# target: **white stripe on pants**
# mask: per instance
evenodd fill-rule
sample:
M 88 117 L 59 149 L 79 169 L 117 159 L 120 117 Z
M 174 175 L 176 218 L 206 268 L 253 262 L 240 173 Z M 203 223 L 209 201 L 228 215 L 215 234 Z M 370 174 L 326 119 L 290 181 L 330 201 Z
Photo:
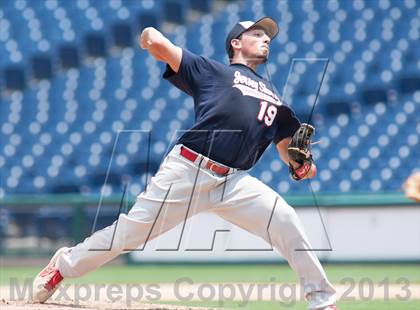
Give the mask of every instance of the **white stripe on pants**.
M 319 308 L 335 302 L 335 291 L 329 282 L 314 252 L 310 251 L 295 251 L 295 249 L 311 249 L 296 213 L 279 195 L 266 185 L 242 170 L 225 177 L 216 176 L 205 169 L 197 169 L 196 165 L 179 155 L 180 145 L 176 145 L 165 159 L 156 175 L 152 178 L 145 191 L 138 196 L 136 202 L 127 215 L 123 214 L 110 226 L 97 232 L 72 248 L 70 252 L 61 256 L 58 261 L 58 267 L 63 277 L 78 277 L 94 270 L 122 253 L 136 249 L 174 227 L 193 215 L 203 211 L 211 211 L 228 221 L 270 242 L 284 257 L 301 280 L 310 303 L 310 308 Z

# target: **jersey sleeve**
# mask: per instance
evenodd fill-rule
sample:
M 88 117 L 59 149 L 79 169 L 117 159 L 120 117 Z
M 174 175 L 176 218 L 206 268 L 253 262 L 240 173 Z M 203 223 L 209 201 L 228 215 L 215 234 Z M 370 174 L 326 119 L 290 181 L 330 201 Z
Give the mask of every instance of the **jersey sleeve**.
M 292 137 L 294 133 L 298 130 L 300 126 L 300 122 L 296 116 L 294 112 L 290 107 L 284 105 L 279 107 L 279 111 L 277 121 L 277 130 L 273 142 L 276 144 L 285 138 Z
M 195 92 L 199 87 L 201 83 L 205 81 L 209 66 L 209 60 L 204 57 L 196 55 L 189 51 L 183 48 L 181 63 L 179 69 L 176 74 L 168 64 L 166 70 L 163 75 L 163 78 L 168 80 L 175 86 L 189 95 L 193 96 Z

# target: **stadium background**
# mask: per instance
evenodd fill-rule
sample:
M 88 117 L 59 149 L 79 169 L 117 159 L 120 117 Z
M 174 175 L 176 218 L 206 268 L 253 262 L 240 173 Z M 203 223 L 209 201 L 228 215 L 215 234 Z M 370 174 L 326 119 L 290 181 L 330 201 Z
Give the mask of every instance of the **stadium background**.
M 404 197 L 401 184 L 419 167 L 420 58 L 419 54 L 420 8 L 416 0 L 386 1 L 267 1 L 171 0 L 22 1 L 2 0 L 0 4 L 0 235 L 2 262 L 2 285 L 7 284 L 8 277 L 28 275 L 37 268 L 9 266 L 37 264 L 62 245 L 70 245 L 114 221 L 120 212 L 126 212 L 134 198 L 144 187 L 179 132 L 188 128 L 193 122 L 193 101 L 161 79 L 165 67 L 137 47 L 137 36 L 145 26 L 155 26 L 176 44 L 202 55 L 227 63 L 224 42 L 227 32 L 239 20 L 255 20 L 266 14 L 278 20 L 281 31 L 272 43 L 269 62 L 259 72 L 269 78 L 302 120 L 307 119 L 324 68 L 328 59 L 328 66 L 313 119 L 319 144 L 314 145 L 313 152 L 319 169 L 317 178 L 310 184 L 291 182 L 273 147 L 266 153 L 251 173 L 283 195 L 299 211 L 314 246 L 333 250 L 319 252 L 322 261 L 345 263 L 371 263 L 360 270 L 380 282 L 375 273 L 386 275 L 393 270 L 419 284 L 420 233 L 419 206 Z M 166 256 L 165 262 L 202 262 L 217 261 L 220 265 L 203 267 L 203 274 L 219 274 L 211 268 L 220 268 L 227 279 L 241 279 L 224 272 L 223 262 L 276 263 L 276 253 L 246 254 L 228 257 L 222 248 L 213 258 L 196 256 L 191 253 Z M 168 269 L 191 274 L 197 272 L 176 265 L 156 268 L 135 266 L 144 282 L 149 272 L 165 274 Z M 116 263 L 157 262 L 162 254 L 153 251 L 125 257 Z M 332 277 L 338 281 L 345 275 L 355 275 L 353 265 L 342 265 Z M 119 266 L 104 270 L 103 280 L 122 274 Z M 257 275 L 262 265 L 248 265 L 249 275 Z M 204 230 L 194 236 L 199 243 L 208 226 L 198 224 Z M 379 262 L 388 262 L 385 267 L 375 266 Z M 220 236 L 219 241 L 226 242 L 228 236 Z M 233 274 L 239 268 L 228 265 Z M 207 225 L 215 220 L 202 219 Z M 163 275 L 162 281 L 172 281 Z

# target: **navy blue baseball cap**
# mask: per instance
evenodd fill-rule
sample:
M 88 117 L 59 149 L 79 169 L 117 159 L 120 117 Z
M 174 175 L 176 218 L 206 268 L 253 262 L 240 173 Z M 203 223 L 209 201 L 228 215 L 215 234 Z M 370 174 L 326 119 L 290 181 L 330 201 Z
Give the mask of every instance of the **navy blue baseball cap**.
M 251 21 L 245 21 L 239 22 L 232 28 L 227 37 L 225 43 L 226 51 L 229 55 L 231 48 L 231 40 L 236 39 L 243 33 L 248 30 L 252 28 L 257 27 L 262 28 L 270 39 L 272 39 L 278 34 L 279 30 L 278 24 L 270 17 L 264 17 L 255 22 Z

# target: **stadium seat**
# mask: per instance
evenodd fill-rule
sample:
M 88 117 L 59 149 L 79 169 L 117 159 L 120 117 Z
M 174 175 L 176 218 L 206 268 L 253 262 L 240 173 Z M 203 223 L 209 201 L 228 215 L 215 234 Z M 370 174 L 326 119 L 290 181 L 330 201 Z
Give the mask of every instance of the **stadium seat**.
M 310 108 L 314 102 L 325 60 L 330 60 L 312 121 L 317 126 L 315 139 L 321 142 L 312 148 L 321 172 L 313 182 L 315 192 L 398 191 L 406 176 L 400 167 L 415 170 L 420 126 L 416 126 L 420 103 L 420 83 L 418 55 L 418 12 L 408 1 L 392 2 L 387 10 L 382 2 L 320 1 L 231 1 L 220 11 L 215 12 L 211 0 L 189 1 L 39 1 L 32 1 L 3 1 L 0 6 L 0 61 L 2 96 L 0 103 L 0 169 L 7 193 L 29 193 L 100 192 L 115 193 L 121 191 L 121 182 L 128 174 L 132 179 L 129 191 L 138 194 L 145 182 L 145 175 L 155 172 L 170 143 L 194 122 L 193 101 L 161 78 L 166 67 L 138 48 L 135 38 L 140 30 L 149 26 L 160 28 L 167 21 L 173 23 L 173 32 L 164 34 L 177 44 L 194 52 L 227 63 L 223 38 L 239 19 L 255 19 L 268 14 L 279 20 L 281 31 L 271 43 L 271 58 L 259 73 L 265 77 L 269 71 L 273 83 L 281 94 L 285 89 L 285 101 L 292 106 L 302 121 L 309 119 Z M 290 182 L 275 150 L 270 149 L 251 172 L 281 193 L 303 193 L 307 188 Z M 110 177 L 105 189 L 101 183 L 110 163 Z M 195 21 L 186 20 L 190 9 L 198 16 Z M 151 130 L 150 147 L 146 147 L 148 139 L 147 130 Z M 154 161 L 147 163 L 145 148 Z

